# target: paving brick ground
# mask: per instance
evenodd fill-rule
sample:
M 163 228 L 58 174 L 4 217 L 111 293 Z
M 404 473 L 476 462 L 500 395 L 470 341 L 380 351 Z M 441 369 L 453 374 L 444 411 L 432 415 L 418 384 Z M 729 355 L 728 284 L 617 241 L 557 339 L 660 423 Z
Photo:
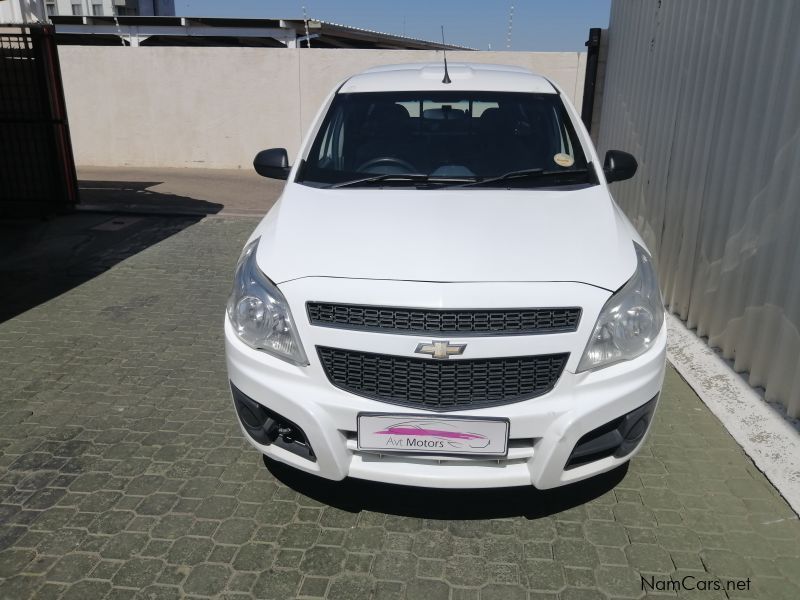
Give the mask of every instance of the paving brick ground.
M 628 469 L 582 487 L 545 494 L 526 489 L 473 493 L 429 492 L 352 482 L 326 486 L 277 468 L 268 469 L 242 439 L 230 407 L 222 351 L 222 312 L 233 264 L 254 221 L 211 218 L 190 227 L 62 295 L 0 325 L 0 598 L 176 598 L 183 597 L 462 600 L 575 599 L 642 596 L 640 576 L 751 579 L 750 591 L 728 593 L 728 598 L 800 598 L 800 524 L 786 504 L 688 387 L 670 370 L 653 436 Z M 680 597 L 725 598 L 724 592 L 681 593 Z

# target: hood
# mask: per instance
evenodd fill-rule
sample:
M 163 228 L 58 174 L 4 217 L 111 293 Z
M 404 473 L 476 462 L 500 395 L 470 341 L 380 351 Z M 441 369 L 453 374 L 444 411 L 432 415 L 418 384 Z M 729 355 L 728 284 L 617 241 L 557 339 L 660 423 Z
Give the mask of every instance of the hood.
M 256 259 L 263 272 L 277 284 L 305 276 L 445 282 L 541 281 L 582 282 L 614 291 L 634 273 L 636 262 L 629 226 L 617 211 L 607 191 L 599 185 L 573 190 L 509 190 L 487 189 L 421 190 L 361 188 L 336 190 L 320 189 L 289 183 L 278 201 L 253 234 L 262 236 Z

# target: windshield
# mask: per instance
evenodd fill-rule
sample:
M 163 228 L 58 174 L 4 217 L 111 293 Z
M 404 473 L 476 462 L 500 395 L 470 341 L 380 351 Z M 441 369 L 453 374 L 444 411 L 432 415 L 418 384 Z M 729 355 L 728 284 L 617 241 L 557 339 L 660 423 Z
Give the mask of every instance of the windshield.
M 390 92 L 337 94 L 314 141 L 309 154 L 298 174 L 297 182 L 318 187 L 372 185 L 403 186 L 467 184 L 485 182 L 487 186 L 537 187 L 591 183 L 593 178 L 565 107 L 557 93 L 457 92 Z

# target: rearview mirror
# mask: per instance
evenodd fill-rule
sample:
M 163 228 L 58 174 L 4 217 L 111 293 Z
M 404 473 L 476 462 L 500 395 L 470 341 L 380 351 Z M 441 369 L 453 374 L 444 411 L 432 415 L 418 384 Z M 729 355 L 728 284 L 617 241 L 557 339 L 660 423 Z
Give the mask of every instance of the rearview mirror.
M 630 179 L 634 176 L 638 168 L 638 164 L 634 156 L 626 152 L 618 150 L 609 150 L 605 156 L 603 170 L 608 183 Z
M 273 148 L 261 151 L 254 158 L 253 165 L 256 172 L 262 176 L 277 179 L 286 180 L 291 170 L 288 161 L 288 155 L 285 148 Z

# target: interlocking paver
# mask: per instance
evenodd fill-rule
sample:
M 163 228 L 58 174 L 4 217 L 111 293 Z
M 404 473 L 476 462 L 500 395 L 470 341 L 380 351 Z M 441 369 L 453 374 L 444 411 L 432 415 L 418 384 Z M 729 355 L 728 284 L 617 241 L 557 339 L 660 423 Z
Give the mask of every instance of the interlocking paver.
M 318 546 L 305 552 L 300 565 L 300 569 L 305 573 L 313 575 L 334 575 L 342 570 L 347 554 L 342 548 Z
M 255 583 L 253 590 L 254 596 L 258 598 L 281 600 L 295 597 L 297 591 L 301 580 L 301 574 L 295 570 L 287 570 L 267 569 L 262 571 Z
M 211 564 L 204 564 L 191 571 L 182 587 L 186 593 L 207 596 L 214 596 L 219 594 L 226 588 L 226 584 L 231 574 L 231 569 L 227 565 Z
M 800 598 L 800 524 L 791 510 L 676 373 L 668 370 L 660 411 L 647 446 L 627 469 L 589 495 L 586 501 L 527 490 L 459 495 L 450 520 L 447 495 L 415 491 L 413 509 L 374 486 L 360 487 L 346 505 L 298 492 L 278 471 L 271 472 L 243 440 L 230 407 L 222 353 L 222 313 L 233 265 L 254 222 L 247 220 L 208 219 L 184 230 L 60 296 L 0 325 L 0 598 L 177 598 L 186 597 L 456 600 L 642 598 L 641 577 L 753 578 L 750 591 L 730 593 L 729 598 Z M 725 595 L 695 592 L 694 597 L 713 598 Z

